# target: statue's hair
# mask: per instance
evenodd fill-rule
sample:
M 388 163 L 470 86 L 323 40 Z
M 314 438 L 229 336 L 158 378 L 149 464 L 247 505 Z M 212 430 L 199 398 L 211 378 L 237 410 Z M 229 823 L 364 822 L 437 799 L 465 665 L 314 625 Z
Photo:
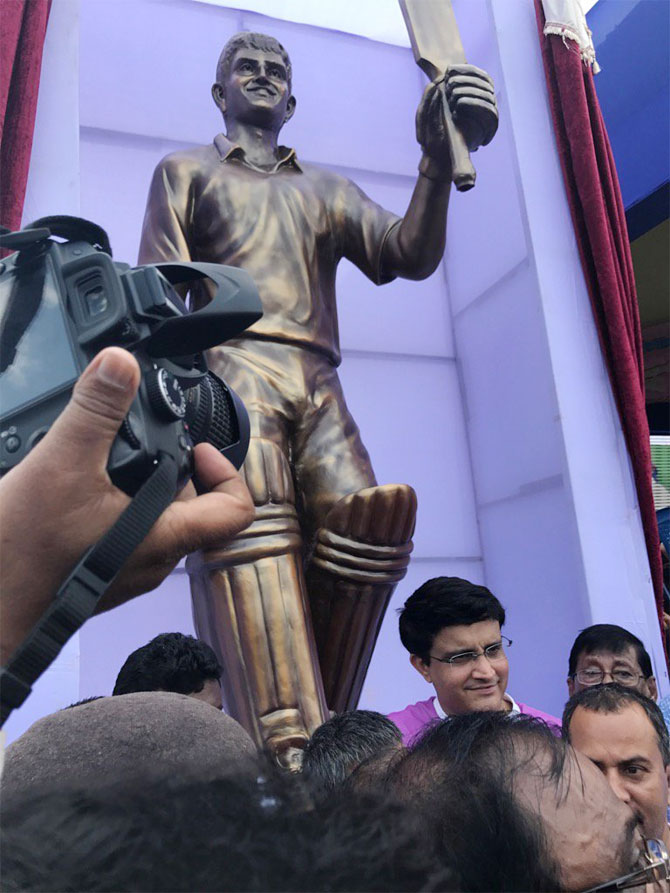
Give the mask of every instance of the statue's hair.
M 216 75 L 217 83 L 222 84 L 228 75 L 234 54 L 241 48 L 247 48 L 277 53 L 281 56 L 287 70 L 287 77 L 290 88 L 292 77 L 292 68 L 290 58 L 287 52 L 280 42 L 273 37 L 260 33 L 242 31 L 232 36 L 225 45 L 221 53 L 217 64 Z

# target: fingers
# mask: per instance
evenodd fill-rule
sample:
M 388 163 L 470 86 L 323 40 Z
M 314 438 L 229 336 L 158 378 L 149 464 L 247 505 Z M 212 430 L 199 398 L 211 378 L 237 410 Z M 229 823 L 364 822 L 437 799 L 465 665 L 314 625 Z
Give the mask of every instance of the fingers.
M 184 554 L 203 548 L 214 547 L 241 531 L 254 520 L 254 506 L 247 487 L 234 466 L 209 444 L 199 444 L 195 450 L 195 466 L 199 482 L 210 491 L 193 499 L 174 503 L 168 511 L 172 514 L 169 519 L 171 534 L 179 541 Z
M 241 479 L 238 473 L 230 461 L 225 458 L 214 446 L 208 443 L 201 443 L 196 446 L 194 450 L 195 467 L 199 482 L 208 490 L 212 490 L 221 485 Z
M 97 355 L 82 374 L 74 388 L 71 400 L 40 443 L 33 450 L 33 461 L 42 453 L 60 451 L 68 465 L 104 470 L 107 464 L 110 448 L 121 424 L 129 410 L 139 386 L 140 374 L 138 363 L 130 353 L 117 347 L 111 347 L 103 350 Z
M 498 127 L 498 114 L 493 81 L 485 71 L 470 65 L 451 66 L 445 75 L 432 82 L 425 90 L 418 110 L 416 119 L 417 139 L 429 156 L 442 159 L 446 152 L 445 146 L 448 141 L 444 125 L 443 97 L 446 97 L 452 117 L 461 132 L 470 151 L 475 151 L 479 146 L 486 145 L 493 139 Z
M 480 146 L 489 144 L 496 132 L 498 127 L 498 112 L 493 85 L 489 78 L 483 79 L 462 75 L 456 75 L 451 73 L 446 83 L 445 90 L 451 112 L 465 138 L 469 149 L 473 151 Z
M 460 103 L 460 101 L 475 98 L 484 102 L 495 108 L 495 97 L 492 91 L 480 88 L 478 85 L 473 85 L 469 83 L 464 83 L 460 82 L 450 83 L 446 88 L 446 94 L 451 107 L 455 103 Z
M 452 78 L 462 76 L 488 84 L 492 92 L 494 89 L 494 84 L 490 75 L 484 70 L 472 65 L 466 64 L 450 66 L 445 74 L 445 81 L 448 83 Z

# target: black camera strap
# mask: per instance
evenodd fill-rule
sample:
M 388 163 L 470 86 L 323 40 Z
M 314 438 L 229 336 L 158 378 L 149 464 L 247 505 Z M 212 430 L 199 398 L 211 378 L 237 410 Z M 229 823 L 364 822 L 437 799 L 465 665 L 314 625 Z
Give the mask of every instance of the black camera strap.
M 34 683 L 59 654 L 63 646 L 93 613 L 101 598 L 132 553 L 146 537 L 154 523 L 176 496 L 178 476 L 177 462 L 168 454 L 160 453 L 154 470 L 116 522 L 94 547 L 90 548 L 58 591 L 52 603 L 4 667 L 0 669 L 0 725 L 3 725 L 12 710 L 20 706 L 28 696 Z

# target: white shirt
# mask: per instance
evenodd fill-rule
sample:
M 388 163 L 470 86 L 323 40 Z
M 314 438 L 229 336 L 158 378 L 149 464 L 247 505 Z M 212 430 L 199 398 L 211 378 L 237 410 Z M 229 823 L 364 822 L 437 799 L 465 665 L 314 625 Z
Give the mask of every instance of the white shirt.
M 504 698 L 507 702 L 511 704 L 511 708 L 508 714 L 513 715 L 520 714 L 520 709 L 518 705 L 509 693 L 505 693 Z M 433 703 L 436 713 L 440 719 L 446 719 L 448 716 L 443 709 L 436 695 L 433 697 Z

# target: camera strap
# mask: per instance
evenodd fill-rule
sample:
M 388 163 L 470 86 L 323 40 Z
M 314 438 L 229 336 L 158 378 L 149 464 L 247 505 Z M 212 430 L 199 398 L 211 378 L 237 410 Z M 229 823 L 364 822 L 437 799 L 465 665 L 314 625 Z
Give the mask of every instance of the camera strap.
M 176 461 L 166 453 L 159 453 L 155 469 L 115 523 L 96 545 L 90 548 L 58 591 L 52 603 L 4 667 L 0 669 L 0 725 L 3 725 L 12 710 L 20 706 L 28 696 L 34 683 L 59 654 L 63 646 L 94 612 L 102 596 L 107 590 L 129 557 L 144 539 L 155 522 L 175 497 L 177 492 L 178 470 Z

